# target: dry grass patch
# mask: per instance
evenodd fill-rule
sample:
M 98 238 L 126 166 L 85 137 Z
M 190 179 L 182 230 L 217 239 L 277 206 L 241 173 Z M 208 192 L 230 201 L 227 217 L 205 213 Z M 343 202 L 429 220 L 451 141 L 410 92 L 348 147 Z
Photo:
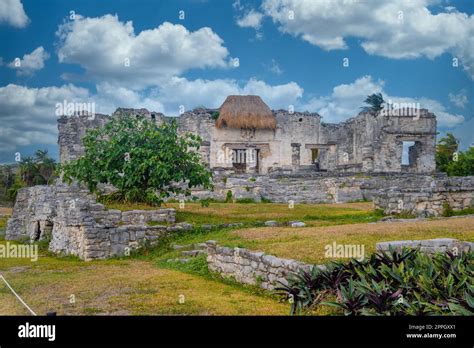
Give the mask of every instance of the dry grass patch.
M 323 263 L 329 261 L 324 256 L 324 247 L 335 242 L 339 244 L 364 244 L 366 256 L 373 253 L 377 242 L 399 240 L 406 240 L 440 238 L 454 238 L 469 241 L 474 241 L 474 218 L 468 218 L 457 218 L 407 222 L 383 222 L 368 224 L 356 224 L 335 226 L 300 228 L 253 228 L 238 230 L 230 233 L 238 238 L 241 245 L 247 245 L 277 256 L 301 260 L 306 262 Z
M 55 311 L 60 315 L 217 315 L 287 315 L 289 310 L 287 304 L 280 303 L 270 297 L 259 295 L 222 283 L 174 270 L 157 268 L 150 261 L 130 260 L 117 260 L 99 261 L 87 263 L 72 259 L 60 259 L 44 256 L 34 263 L 27 260 L 8 259 L 8 266 L 2 262 L 1 272 L 19 294 L 38 314 L 43 315 L 49 311 Z M 27 311 L 10 292 L 2 282 L 0 286 L 0 315 L 28 315 Z M 70 303 L 71 294 L 75 296 L 75 304 Z M 180 295 L 184 295 L 184 303 L 180 303 Z

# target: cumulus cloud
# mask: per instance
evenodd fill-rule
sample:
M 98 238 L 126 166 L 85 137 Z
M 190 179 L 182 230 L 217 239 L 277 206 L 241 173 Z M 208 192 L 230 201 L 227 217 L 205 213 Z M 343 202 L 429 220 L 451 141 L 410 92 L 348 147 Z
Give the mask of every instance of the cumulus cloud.
M 255 79 L 251 79 L 241 86 L 234 80 L 228 79 L 206 80 L 202 79 L 190 80 L 179 77 L 175 77 L 153 91 L 153 95 L 165 105 L 165 111 L 177 115 L 180 104 L 187 109 L 191 109 L 197 106 L 202 105 L 211 108 L 215 108 L 219 107 L 228 95 L 259 95 L 272 109 L 287 108 L 291 104 L 293 105 L 298 102 L 303 95 L 304 90 L 295 82 L 278 85 L 270 85 L 263 81 Z
M 10 84 L 0 88 L 0 118 L 2 122 L 0 129 L 0 158 L 13 158 L 13 154 L 17 149 L 18 146 L 23 146 L 33 144 L 56 144 L 57 140 L 57 130 L 55 110 L 56 103 L 61 103 L 65 100 L 74 101 L 89 100 L 90 96 L 88 90 L 70 85 L 66 85 L 59 87 L 30 88 L 13 84 Z
M 362 77 L 351 83 L 347 84 L 342 84 L 334 87 L 330 95 L 316 98 L 311 98 L 307 103 L 301 104 L 302 110 L 315 111 L 324 117 L 324 121 L 334 123 L 343 121 L 355 116 L 359 112 L 365 98 L 372 93 L 382 93 L 386 102 L 397 103 L 419 103 L 420 108 L 427 109 L 436 114 L 439 127 L 453 127 L 464 122 L 464 116 L 448 112 L 444 105 L 435 100 L 427 98 L 410 98 L 398 96 L 392 96 L 384 91 L 384 80 L 374 80 L 371 76 L 367 75 Z
M 396 0 L 388 2 L 382 1 L 286 0 L 265 0 L 262 5 L 262 11 L 278 25 L 280 31 L 299 37 L 308 42 L 326 50 L 343 49 L 347 48 L 346 38 L 355 37 L 361 39 L 361 45 L 367 53 L 397 59 L 425 57 L 432 59 L 448 52 L 459 59 L 470 77 L 474 79 L 474 15 L 470 15 L 451 10 L 436 14 L 431 13 L 428 7 L 432 1 L 428 0 L 416 0 L 412 1 Z
M 151 85 L 157 85 L 170 76 L 176 76 L 190 69 L 199 68 L 225 68 L 230 66 L 229 53 L 222 39 L 208 27 L 204 27 L 192 32 L 188 31 L 184 26 L 167 22 L 154 29 L 144 30 L 136 35 L 131 21 L 121 22 L 118 17 L 107 14 L 101 17 L 93 18 L 87 18 L 77 15 L 75 20 L 65 23 L 58 28 L 57 35 L 59 39 L 58 48 L 58 58 L 61 63 L 72 63 L 81 65 L 93 79 L 121 85 L 126 83 L 127 87 L 140 88 Z
M 449 93 L 449 95 L 448 96 L 450 101 L 457 106 L 461 108 L 465 108 L 466 104 L 468 104 L 469 101 L 467 96 L 466 94 L 466 90 L 464 89 L 457 93 L 458 94 Z
M 42 46 L 40 46 L 33 51 L 29 54 L 25 54 L 22 59 L 18 58 L 9 63 L 7 67 L 17 70 L 17 75 L 22 76 L 28 75 L 32 75 L 36 71 L 40 70 L 44 68 L 44 61 L 49 59 L 50 55 L 46 52 Z
M 0 24 L 5 23 L 14 27 L 21 28 L 26 27 L 29 21 L 29 19 L 24 10 L 23 5 L 20 0 L 2 0 L 0 3 Z
M 239 18 L 238 18 L 236 22 L 239 27 L 246 28 L 252 28 L 257 30 L 260 29 L 263 17 L 263 14 L 253 9 L 249 11 Z

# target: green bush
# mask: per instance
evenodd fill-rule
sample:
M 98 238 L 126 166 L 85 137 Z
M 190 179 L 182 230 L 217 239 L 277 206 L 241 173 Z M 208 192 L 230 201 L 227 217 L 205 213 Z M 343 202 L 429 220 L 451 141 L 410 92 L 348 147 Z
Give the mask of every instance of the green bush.
M 233 194 L 231 190 L 228 190 L 226 195 L 226 199 L 225 202 L 227 203 L 231 203 L 233 200 Z
M 450 252 L 438 253 L 433 256 L 424 255 L 415 249 L 404 249 L 400 252 L 392 249 L 386 252 L 379 251 L 367 259 L 360 261 L 353 259 L 347 262 L 330 262 L 325 270 L 314 267 L 311 272 L 302 271 L 287 278 L 288 283 L 277 288 L 287 299 L 291 299 L 290 314 L 301 313 L 311 309 L 320 304 L 335 306 L 346 315 L 474 315 L 474 253 L 470 252 L 457 255 Z M 323 302 L 335 298 L 336 301 Z

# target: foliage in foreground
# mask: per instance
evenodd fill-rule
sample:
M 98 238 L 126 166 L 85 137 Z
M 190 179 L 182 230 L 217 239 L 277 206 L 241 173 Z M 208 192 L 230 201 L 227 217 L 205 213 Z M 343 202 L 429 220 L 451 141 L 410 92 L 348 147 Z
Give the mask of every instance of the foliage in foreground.
M 437 254 L 432 257 L 425 255 L 414 249 L 404 249 L 400 252 L 391 249 L 387 252 L 378 252 L 363 261 L 352 259 L 348 262 L 330 262 L 324 270 L 314 267 L 311 272 L 302 271 L 289 277 L 287 286 L 282 284 L 278 289 L 291 303 L 291 315 L 313 309 L 320 304 L 331 305 L 339 308 L 347 315 L 412 315 L 416 316 L 431 315 L 474 315 L 474 253 L 471 252 L 456 256 L 450 252 Z M 324 302 L 335 297 L 336 301 Z
M 115 117 L 103 128 L 89 130 L 83 139 L 85 150 L 84 156 L 62 167 L 65 181 L 70 183 L 74 180 L 86 185 L 91 192 L 98 192 L 98 184 L 112 184 L 118 191 L 107 197 L 109 200 L 121 202 L 144 202 L 154 205 L 160 205 L 164 199 L 172 194 L 190 194 L 190 188 L 198 186 L 205 188 L 211 188 L 211 174 L 200 162 L 200 156 L 198 152 L 201 140 L 197 135 L 189 134 L 178 135 L 176 122 L 165 123 L 159 127 L 154 121 L 141 117 L 126 116 Z

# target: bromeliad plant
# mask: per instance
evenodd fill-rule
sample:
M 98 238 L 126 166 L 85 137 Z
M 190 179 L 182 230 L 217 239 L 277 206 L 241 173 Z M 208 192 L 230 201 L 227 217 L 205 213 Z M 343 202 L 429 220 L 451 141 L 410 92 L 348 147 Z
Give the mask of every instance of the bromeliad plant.
M 291 302 L 290 314 L 299 314 L 310 311 L 316 306 L 322 304 L 337 307 L 346 315 L 474 315 L 474 252 L 466 252 L 458 256 L 451 253 L 438 253 L 433 256 L 424 255 L 415 249 L 404 249 L 400 251 L 391 248 L 385 252 L 380 251 L 361 261 L 353 259 L 345 263 L 339 262 L 331 262 L 324 267 L 313 267 L 310 272 L 302 270 L 287 279 L 288 284 L 282 284 L 276 289 Z

